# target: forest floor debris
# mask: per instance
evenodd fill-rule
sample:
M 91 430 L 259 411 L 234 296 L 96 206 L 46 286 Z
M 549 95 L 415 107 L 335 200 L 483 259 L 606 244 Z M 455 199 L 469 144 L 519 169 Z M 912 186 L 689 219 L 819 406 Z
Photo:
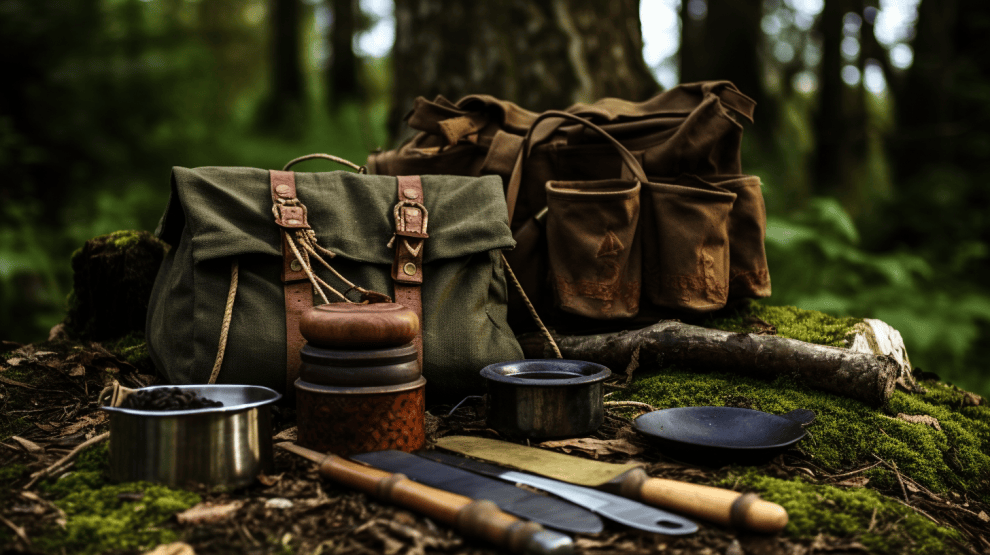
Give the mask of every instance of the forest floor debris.
M 250 487 L 229 491 L 183 491 L 145 483 L 110 484 L 106 476 L 108 450 L 105 442 L 56 467 L 51 476 L 38 476 L 78 446 L 108 431 L 108 420 L 97 404 L 100 391 L 114 380 L 133 388 L 159 383 L 157 376 L 96 343 L 54 341 L 39 345 L 5 345 L 0 357 L 0 508 L 0 546 L 5 552 L 44 553 L 144 553 L 157 548 L 159 553 L 221 553 L 390 554 L 445 553 L 463 555 L 495 554 L 499 550 L 464 537 L 428 519 L 321 479 L 312 463 L 276 449 L 274 473 Z M 551 445 L 575 455 L 621 463 L 632 458 L 652 463 L 646 468 L 651 475 L 760 493 L 766 499 L 791 507 L 804 506 L 809 510 L 795 511 L 783 534 L 768 536 L 703 523 L 699 533 L 681 537 L 663 537 L 608 524 L 604 533 L 574 538 L 577 553 L 763 554 L 860 553 L 985 553 L 990 551 L 990 510 L 985 491 L 970 491 L 951 482 L 939 492 L 881 454 L 838 468 L 800 446 L 762 466 L 710 468 L 685 465 L 664 457 L 653 445 L 631 432 L 631 418 L 646 409 L 632 402 L 608 406 L 605 424 L 588 439 Z M 483 421 L 483 401 L 473 400 L 458 407 L 430 407 L 428 429 L 432 438 L 453 433 L 498 437 Z M 274 410 L 276 433 L 284 439 L 293 437 L 294 410 L 284 407 Z M 755 401 L 742 385 L 728 381 L 713 385 L 736 392 L 730 402 Z M 924 423 L 914 424 L 895 419 L 894 425 L 921 426 L 929 434 L 944 433 Z M 986 411 L 987 407 L 961 404 L 959 410 Z M 950 414 L 939 412 L 938 421 L 951 422 Z M 623 384 L 608 387 L 623 396 Z M 668 394 L 680 386 L 667 382 Z M 896 478 L 881 480 L 880 470 Z

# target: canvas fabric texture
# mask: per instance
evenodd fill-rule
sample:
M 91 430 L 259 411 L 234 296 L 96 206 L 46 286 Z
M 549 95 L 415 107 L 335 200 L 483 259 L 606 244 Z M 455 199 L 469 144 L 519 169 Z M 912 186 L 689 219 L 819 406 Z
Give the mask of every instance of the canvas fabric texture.
M 369 155 L 368 170 L 375 174 L 439 173 L 501 176 L 517 249 L 505 254 L 544 321 L 562 331 L 639 326 L 660 318 L 715 311 L 734 299 L 769 297 L 771 288 L 764 246 L 766 217 L 759 177 L 743 174 L 740 153 L 744 120 L 752 121 L 755 104 L 727 80 L 683 84 L 640 103 L 609 97 L 590 104 L 576 104 L 561 111 L 533 112 L 488 95 L 470 95 L 454 103 L 440 96 L 431 101 L 420 97 L 407 117 L 408 126 L 420 132 L 398 149 Z M 532 321 L 519 296 L 510 291 L 510 323 L 517 332 L 533 329 Z
M 156 234 L 171 247 L 161 267 L 152 292 L 146 329 L 150 354 L 157 367 L 174 383 L 206 383 L 217 354 L 233 259 L 239 262 L 239 278 L 224 359 L 217 382 L 261 385 L 284 392 L 286 376 L 286 338 L 285 305 L 280 274 L 283 262 L 280 229 L 273 220 L 268 170 L 249 168 L 206 167 L 192 169 L 177 167 L 172 172 L 171 197 Z M 513 246 L 499 177 L 422 176 L 426 208 L 429 212 L 429 238 L 423 249 L 423 307 L 424 375 L 428 382 L 428 393 L 438 399 L 483 390 L 479 370 L 489 363 L 524 358 L 506 319 L 506 287 L 500 252 Z M 395 298 L 391 273 L 395 250 L 386 246 L 394 232 L 393 209 L 397 201 L 397 178 L 336 171 L 295 174 L 298 198 L 308 207 L 308 219 L 321 245 L 337 255 L 328 262 L 351 282 Z M 339 285 L 330 273 L 314 265 L 314 271 L 333 286 Z

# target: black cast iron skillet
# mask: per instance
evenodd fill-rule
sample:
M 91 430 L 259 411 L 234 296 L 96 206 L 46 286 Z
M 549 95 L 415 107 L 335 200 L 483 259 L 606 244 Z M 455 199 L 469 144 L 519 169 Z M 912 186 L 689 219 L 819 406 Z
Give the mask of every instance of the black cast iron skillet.
M 642 415 L 634 420 L 636 430 L 652 439 L 664 455 L 680 461 L 709 466 L 721 466 L 727 464 L 760 464 L 768 461 L 803 438 L 807 433 L 804 427 L 814 422 L 816 415 L 812 410 L 797 409 L 780 416 L 750 409 L 730 407 L 706 407 L 666 408 Z

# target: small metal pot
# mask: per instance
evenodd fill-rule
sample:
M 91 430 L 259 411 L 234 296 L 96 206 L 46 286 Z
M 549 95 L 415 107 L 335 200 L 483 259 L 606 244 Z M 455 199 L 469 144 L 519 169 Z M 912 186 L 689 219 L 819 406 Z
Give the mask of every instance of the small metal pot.
M 607 367 L 595 363 L 573 360 L 538 360 L 534 359 L 493 364 L 480 370 L 487 383 L 487 425 L 507 435 L 538 439 L 582 436 L 596 430 L 604 420 L 603 393 L 603 382 L 612 374 Z
M 210 487 L 238 487 L 250 485 L 260 473 L 273 471 L 272 432 L 270 405 L 280 398 L 280 394 L 266 387 L 243 385 L 184 385 L 180 386 L 154 386 L 146 388 L 176 387 L 189 390 L 202 397 L 224 403 L 222 407 L 175 411 L 149 411 L 106 406 L 101 408 L 110 413 L 110 479 L 123 482 L 144 480 L 178 487 L 201 484 Z

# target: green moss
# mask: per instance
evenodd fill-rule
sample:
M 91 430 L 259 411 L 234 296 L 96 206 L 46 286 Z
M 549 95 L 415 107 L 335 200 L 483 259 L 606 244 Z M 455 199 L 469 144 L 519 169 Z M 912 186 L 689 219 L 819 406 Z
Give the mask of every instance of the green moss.
M 138 244 L 141 240 L 141 236 L 140 232 L 131 230 L 123 230 L 110 233 L 107 238 L 107 242 L 111 244 L 118 249 L 123 250 L 131 246 Z
M 849 317 L 839 318 L 821 312 L 801 309 L 791 306 L 768 306 L 751 300 L 726 313 L 722 313 L 705 321 L 703 326 L 741 333 L 749 333 L 756 329 L 753 323 L 758 319 L 774 326 L 778 335 L 816 344 L 841 347 L 847 345 L 847 336 L 862 319 Z
M 104 347 L 121 359 L 132 365 L 140 370 L 150 373 L 154 373 L 154 366 L 151 360 L 146 341 L 144 332 L 140 331 L 132 331 L 122 338 L 104 343 Z
M 56 532 L 39 539 L 36 543 L 43 551 L 52 552 L 64 551 L 82 554 L 93 554 L 121 550 L 147 550 L 159 544 L 172 542 L 178 539 L 175 531 L 159 527 L 175 514 L 200 502 L 200 495 L 144 482 L 125 483 L 105 486 L 94 489 L 82 489 L 69 494 L 55 502 L 67 515 L 66 530 Z
M 845 489 L 832 486 L 810 484 L 802 479 L 786 480 L 768 477 L 753 469 L 740 474 L 731 474 L 718 485 L 725 487 L 739 483 L 744 489 L 756 490 L 764 499 L 782 505 L 788 512 L 789 522 L 783 533 L 788 536 L 809 539 L 821 534 L 858 541 L 872 553 L 939 554 L 958 551 L 953 542 L 963 540 L 959 532 L 939 526 L 910 509 L 870 489 Z
M 945 492 L 951 489 L 966 490 L 986 501 L 990 500 L 990 407 L 982 406 L 956 410 L 939 403 L 945 396 L 939 391 L 932 400 L 928 395 L 912 395 L 896 390 L 887 408 L 876 409 L 847 398 L 813 390 L 786 378 L 767 381 L 731 374 L 700 374 L 671 369 L 660 372 L 638 376 L 629 390 L 617 395 L 624 399 L 640 401 L 658 407 L 747 405 L 751 408 L 775 414 L 782 414 L 798 408 L 812 409 L 817 415 L 816 422 L 808 427 L 809 435 L 797 445 L 818 465 L 835 472 L 876 462 L 874 454 L 895 465 L 903 475 L 934 491 Z M 898 487 L 894 473 L 883 465 L 867 473 L 877 488 Z M 938 420 L 942 430 L 897 419 L 898 413 L 931 415 Z
M 22 464 L 12 464 L 0 467 L 0 484 L 6 485 L 17 480 L 28 470 L 26 466 Z
M 125 550 L 147 550 L 161 543 L 169 543 L 178 539 L 175 531 L 160 527 L 175 514 L 200 502 L 202 498 L 196 494 L 145 482 L 111 484 L 107 482 L 108 447 L 105 443 L 82 453 L 76 463 L 76 470 L 55 481 L 42 484 L 40 490 L 54 499 L 54 503 L 66 513 L 67 521 L 65 530 L 57 529 L 36 539 L 35 544 L 42 552 L 92 554 Z

